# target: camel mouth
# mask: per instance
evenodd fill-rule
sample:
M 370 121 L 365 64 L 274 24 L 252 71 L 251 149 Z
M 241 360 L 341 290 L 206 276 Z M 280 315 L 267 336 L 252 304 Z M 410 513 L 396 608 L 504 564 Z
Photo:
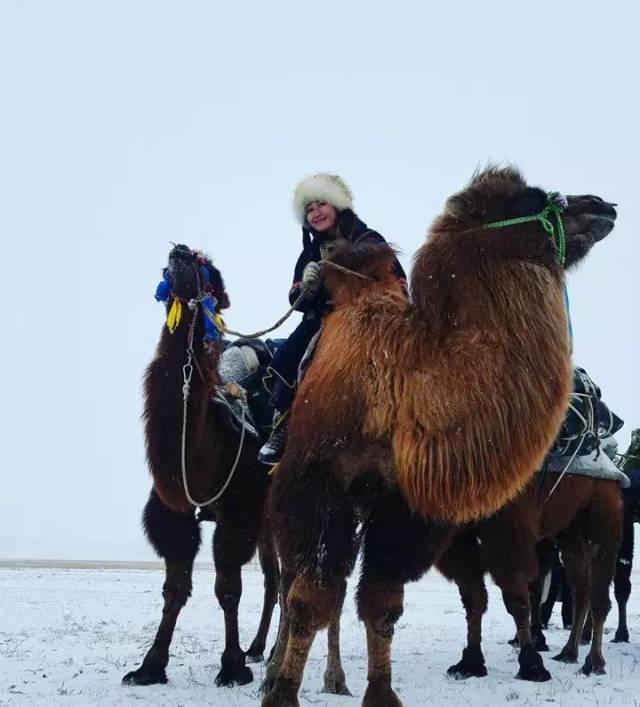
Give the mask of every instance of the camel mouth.
M 168 258 L 167 273 L 171 282 L 173 290 L 177 292 L 184 290 L 185 295 L 194 296 L 191 290 L 195 291 L 194 284 L 197 279 L 196 274 L 196 262 L 195 255 L 188 246 L 182 245 L 177 245 L 171 251 Z
M 613 230 L 617 216 L 617 204 L 605 201 L 599 197 L 591 195 L 584 195 L 580 196 L 567 196 L 568 206 L 565 212 L 566 231 L 568 236 L 586 236 L 594 242 L 598 242 L 604 238 Z

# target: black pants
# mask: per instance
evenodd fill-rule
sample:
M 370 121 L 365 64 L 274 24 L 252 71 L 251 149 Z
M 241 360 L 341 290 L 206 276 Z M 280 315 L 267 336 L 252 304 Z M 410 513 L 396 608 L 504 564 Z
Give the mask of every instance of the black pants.
M 272 380 L 270 404 L 281 413 L 287 412 L 293 401 L 297 382 L 299 364 L 311 340 L 320 328 L 321 320 L 318 315 L 307 315 L 278 350 L 270 365 L 275 372 Z

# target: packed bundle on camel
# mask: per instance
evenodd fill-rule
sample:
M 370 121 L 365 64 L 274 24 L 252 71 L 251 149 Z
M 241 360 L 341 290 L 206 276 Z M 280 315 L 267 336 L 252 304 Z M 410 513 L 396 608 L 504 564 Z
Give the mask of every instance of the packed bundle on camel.
M 284 622 L 267 676 L 264 706 L 295 705 L 306 657 L 316 631 L 326 625 L 340 604 L 355 557 L 357 523 L 362 522 L 363 563 L 357 599 L 360 618 L 366 623 L 369 660 L 369 684 L 363 700 L 367 706 L 400 704 L 391 687 L 390 648 L 394 625 L 402 612 L 403 583 L 419 578 L 448 547 L 457 524 L 490 515 L 516 495 L 532 477 L 557 433 L 568 401 L 572 374 L 564 299 L 564 267 L 576 263 L 613 228 L 615 209 L 597 197 L 562 197 L 529 187 L 515 169 L 489 169 L 477 175 L 465 190 L 450 199 L 416 257 L 411 280 L 412 303 L 406 302 L 391 272 L 392 250 L 379 245 L 374 258 L 356 249 L 339 251 L 331 259 L 374 280 L 369 281 L 326 267 L 324 278 L 335 308 L 326 318 L 321 337 L 292 409 L 287 445 L 268 498 L 288 596 Z

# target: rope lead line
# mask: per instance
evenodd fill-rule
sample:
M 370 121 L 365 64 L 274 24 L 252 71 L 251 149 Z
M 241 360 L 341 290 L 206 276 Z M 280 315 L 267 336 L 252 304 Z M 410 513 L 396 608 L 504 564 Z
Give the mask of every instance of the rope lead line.
M 272 326 L 263 330 L 248 334 L 235 331 L 226 327 L 224 332 L 240 338 L 258 338 L 279 328 L 294 312 L 299 304 L 306 296 L 307 292 L 307 288 L 303 286 L 301 293 L 286 313 Z M 368 276 L 348 269 L 330 261 L 321 261 L 323 266 L 329 266 L 343 273 L 352 275 L 367 281 L 374 282 L 374 278 Z
M 187 361 L 183 368 L 183 419 L 181 449 L 181 466 L 182 478 L 185 494 L 189 502 L 196 508 L 200 508 L 210 505 L 220 499 L 227 489 L 235 474 L 243 449 L 246 427 L 245 423 L 246 417 L 246 396 L 242 395 L 242 415 L 240 440 L 236 456 L 232 467 L 222 488 L 211 498 L 203 502 L 198 502 L 192 497 L 188 485 L 186 463 L 186 448 L 187 412 L 191 381 L 193 370 L 192 361 L 198 362 L 194 359 L 193 342 L 197 312 L 195 308 L 188 335 L 187 354 Z

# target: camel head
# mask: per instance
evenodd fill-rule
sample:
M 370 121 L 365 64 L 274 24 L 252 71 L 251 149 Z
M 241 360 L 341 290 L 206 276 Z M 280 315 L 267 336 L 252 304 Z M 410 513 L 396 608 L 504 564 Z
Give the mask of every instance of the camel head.
M 210 259 L 202 253 L 191 249 L 185 245 L 176 245 L 169 254 L 167 267 L 163 271 L 164 288 L 169 299 L 176 298 L 184 302 L 199 298 L 208 293 L 216 299 L 218 310 L 228 308 L 230 304 L 228 296 L 225 290 L 223 279 L 218 269 L 214 267 Z M 157 299 L 167 299 L 167 297 L 161 297 L 157 295 Z
M 391 293 L 396 292 L 404 297 L 403 290 L 394 270 L 396 251 L 393 247 L 385 243 L 370 243 L 354 245 L 346 241 L 337 245 L 324 265 L 324 282 L 334 305 L 349 304 L 353 302 L 366 292 L 367 296 L 377 296 L 382 293 Z M 359 273 L 360 277 L 352 273 Z
M 447 202 L 444 214 L 435 222 L 433 231 L 445 231 L 467 237 L 467 248 L 480 252 L 502 253 L 504 258 L 535 262 L 553 267 L 558 262 L 566 268 L 576 264 L 585 257 L 593 245 L 612 231 L 616 217 L 615 205 L 595 196 L 563 196 L 558 193 L 548 194 L 540 188 L 528 186 L 518 171 L 511 167 L 502 168 L 490 167 L 475 175 L 466 189 L 451 197 Z

